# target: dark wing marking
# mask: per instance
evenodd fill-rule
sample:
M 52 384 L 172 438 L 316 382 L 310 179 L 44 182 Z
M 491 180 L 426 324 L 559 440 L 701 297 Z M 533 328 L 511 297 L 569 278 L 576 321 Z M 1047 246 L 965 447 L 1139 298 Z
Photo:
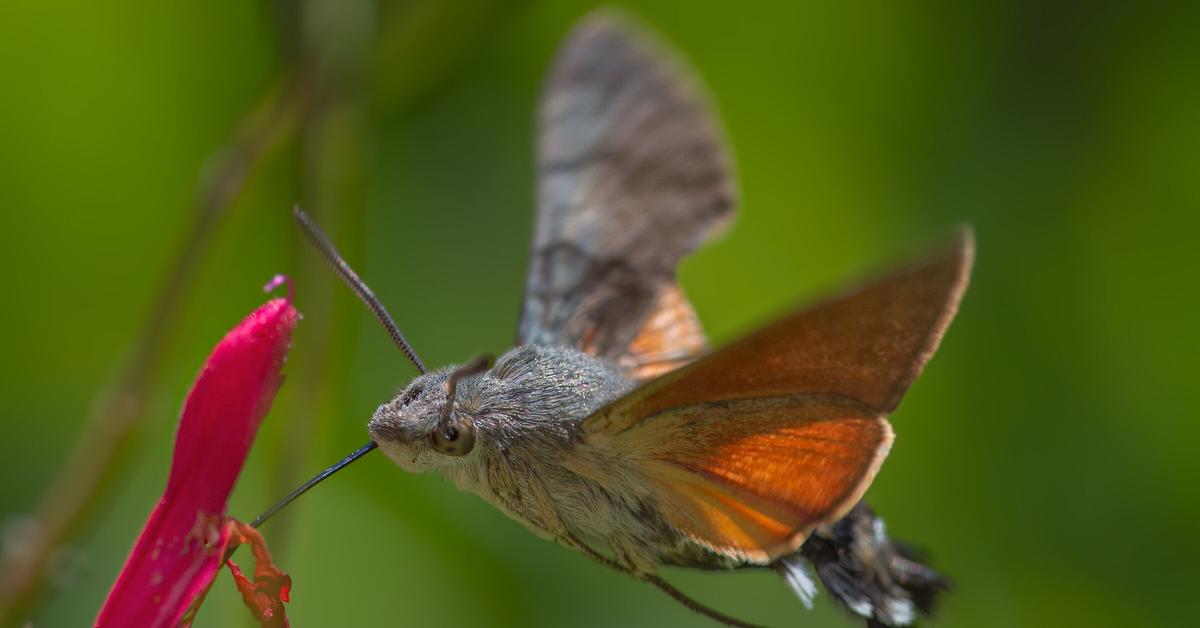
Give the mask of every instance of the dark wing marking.
M 607 12 L 590 15 L 568 37 L 549 76 L 540 111 L 538 216 L 518 340 L 520 344 L 568 345 L 625 365 L 634 376 L 649 364 L 665 369 L 703 352 L 703 333 L 674 279 L 676 264 L 732 217 L 735 194 L 725 150 L 700 90 L 676 58 L 622 17 Z M 669 309 L 652 325 L 656 310 Z M 683 327 L 669 330 L 662 325 L 677 323 Z

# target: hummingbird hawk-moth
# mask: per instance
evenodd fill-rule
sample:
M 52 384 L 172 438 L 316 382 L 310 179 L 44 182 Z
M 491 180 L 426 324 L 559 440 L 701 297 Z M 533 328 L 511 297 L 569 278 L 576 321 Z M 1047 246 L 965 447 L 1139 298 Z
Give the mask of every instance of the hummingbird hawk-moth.
M 437 471 L 543 537 L 579 551 L 595 561 L 657 586 L 698 612 L 732 625 L 747 625 L 687 597 L 658 574 L 664 565 L 706 569 L 773 568 L 808 606 L 816 592 L 812 570 L 834 599 L 873 626 L 906 626 L 928 611 L 947 581 L 887 536 L 881 520 L 860 500 L 889 450 L 894 435 L 887 419 L 940 342 L 967 284 L 974 244 L 967 228 L 921 260 L 797 311 L 728 346 L 710 352 L 698 319 L 674 276 L 679 261 L 731 221 L 737 201 L 729 157 L 700 84 L 671 50 L 628 19 L 605 12 L 586 17 L 566 39 L 545 84 L 539 117 L 537 220 L 516 346 L 498 359 L 427 371 L 383 308 L 315 226 L 297 209 L 301 225 L 352 288 L 367 302 L 422 373 L 376 412 L 368 424 L 372 441 L 348 461 L 376 446 L 407 472 Z

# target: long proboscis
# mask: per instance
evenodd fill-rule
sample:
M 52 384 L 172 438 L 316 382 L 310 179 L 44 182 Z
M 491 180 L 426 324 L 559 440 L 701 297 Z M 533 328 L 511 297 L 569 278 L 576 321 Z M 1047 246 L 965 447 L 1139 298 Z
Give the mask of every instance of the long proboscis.
M 343 468 L 376 448 L 377 444 L 372 440 L 315 476 L 281 499 L 251 522 L 251 526 L 257 528 L 301 495 Z
M 391 337 L 394 342 L 422 374 L 426 373 L 426 368 L 404 336 L 384 306 L 341 256 L 332 242 L 308 215 L 297 205 L 293 210 L 295 220 L 310 242 L 334 271 L 372 312 Z M 274 504 L 251 522 L 251 526 L 257 528 L 304 493 L 358 459 L 377 448 L 377 444 L 372 440 L 313 477 Z

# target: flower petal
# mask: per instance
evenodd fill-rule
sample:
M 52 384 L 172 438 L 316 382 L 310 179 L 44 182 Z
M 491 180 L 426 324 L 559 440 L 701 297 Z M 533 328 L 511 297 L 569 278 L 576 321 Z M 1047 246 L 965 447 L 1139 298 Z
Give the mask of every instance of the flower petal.
M 290 600 L 291 578 L 274 565 L 264 540 L 257 530 L 246 524 L 234 521 L 234 534 L 236 542 L 250 544 L 255 562 L 254 580 L 247 578 L 241 570 L 231 559 L 226 561 L 245 604 L 264 628 L 288 628 L 289 624 L 283 604 Z
M 96 620 L 96 626 L 175 626 L 194 601 L 206 591 L 219 569 L 235 524 L 224 518 L 228 497 L 240 472 L 256 432 L 282 381 L 281 368 L 299 315 L 288 299 L 275 298 L 253 312 L 219 342 L 201 370 L 183 406 L 170 475 L 162 498 L 152 512 Z

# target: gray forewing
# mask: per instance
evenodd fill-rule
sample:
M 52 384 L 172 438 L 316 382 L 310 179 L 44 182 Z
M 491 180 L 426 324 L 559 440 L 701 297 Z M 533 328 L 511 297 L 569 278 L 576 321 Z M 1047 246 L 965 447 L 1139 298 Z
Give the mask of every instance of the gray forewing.
M 697 247 L 734 215 L 735 191 L 726 152 L 700 88 L 676 57 L 624 18 L 605 11 L 586 18 L 567 39 L 547 80 L 540 113 L 538 217 L 518 338 L 518 344 L 567 345 L 613 361 L 623 354 L 659 301 L 661 293 L 673 287 L 676 266 L 682 257 Z

